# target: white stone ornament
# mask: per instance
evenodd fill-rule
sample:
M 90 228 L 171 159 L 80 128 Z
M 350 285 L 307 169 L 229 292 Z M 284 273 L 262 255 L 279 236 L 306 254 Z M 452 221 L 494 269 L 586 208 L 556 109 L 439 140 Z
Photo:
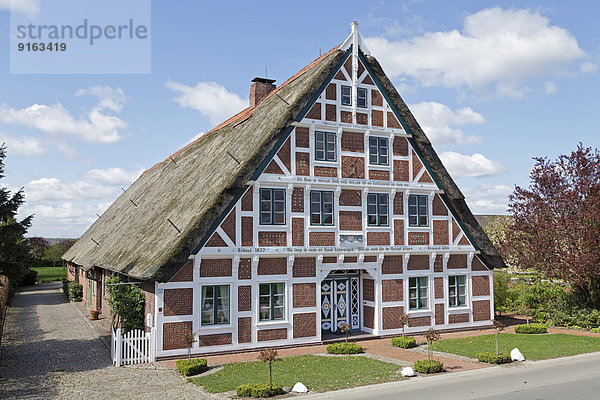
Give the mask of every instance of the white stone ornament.
M 401 371 L 402 376 L 405 377 L 410 377 L 415 376 L 415 375 L 414 371 L 412 367 L 404 367 Z
M 292 392 L 303 393 L 309 392 L 306 386 L 300 382 L 298 382 L 293 386 L 292 391 Z
M 512 360 L 514 361 L 518 361 L 520 362 L 525 361 L 525 358 L 518 348 L 514 348 L 511 352 L 510 355 Z

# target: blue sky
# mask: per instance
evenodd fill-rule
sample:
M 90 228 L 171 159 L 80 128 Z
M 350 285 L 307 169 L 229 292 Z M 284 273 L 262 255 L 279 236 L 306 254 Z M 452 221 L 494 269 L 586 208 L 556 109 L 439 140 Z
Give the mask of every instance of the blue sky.
M 0 94 L 0 141 L 7 142 L 6 176 L 1 183 L 12 189 L 25 188 L 26 202 L 21 214 L 36 214 L 29 234 L 56 237 L 78 237 L 139 174 L 246 105 L 251 78 L 265 74 L 281 83 L 326 50 L 342 42 L 350 32 L 350 21 L 358 20 L 360 33 L 417 118 L 475 213 L 505 213 L 508 195 L 516 185 L 527 185 L 533 156 L 555 157 L 575 149 L 578 143 L 599 148 L 600 37 L 597 20 L 600 4 L 592 1 L 401 1 L 209 2 L 192 0 L 152 1 L 151 42 L 151 74 L 73 75 L 10 75 L 9 54 L 10 17 L 9 0 L 0 0 Z M 31 16 L 40 15 L 50 2 L 46 0 L 20 0 L 11 12 Z

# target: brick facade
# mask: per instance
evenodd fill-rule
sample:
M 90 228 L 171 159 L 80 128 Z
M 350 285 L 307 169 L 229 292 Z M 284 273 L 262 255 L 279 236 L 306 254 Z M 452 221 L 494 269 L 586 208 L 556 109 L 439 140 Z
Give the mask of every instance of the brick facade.
M 411 255 L 408 260 L 407 267 L 408 271 L 415 270 L 428 270 L 429 268 L 429 255 Z
M 341 146 L 342 151 L 357 152 L 364 153 L 364 137 L 363 133 L 357 132 L 350 132 L 342 131 Z
M 374 280 L 372 279 L 363 279 L 363 298 L 365 301 L 369 301 L 373 302 L 375 301 L 374 288 Z
M 433 245 L 449 245 L 449 226 L 447 220 L 433 220 Z
M 443 278 L 439 277 L 435 277 L 434 280 L 434 295 L 435 299 L 443 299 L 444 297 L 444 289 Z
M 371 246 L 372 245 L 376 245 L 374 246 L 381 245 L 390 245 L 390 233 L 388 232 L 367 232 L 367 245 Z
M 480 301 L 473 301 L 473 321 L 483 321 L 490 320 L 491 316 L 490 309 L 490 300 L 482 300 Z
M 472 296 L 485 296 L 490 295 L 490 283 L 489 276 L 472 276 Z
M 436 325 L 442 325 L 445 323 L 445 319 L 444 304 L 435 304 L 435 316 L 434 320 Z
M 232 333 L 221 333 L 219 334 L 214 334 L 198 335 L 197 337 L 199 347 L 210 346 L 227 345 L 232 343 Z
M 269 258 L 261 257 L 259 260 L 257 274 L 260 275 L 282 275 L 287 273 L 287 258 L 283 257 L 273 258 Z
M 247 343 L 251 342 L 252 330 L 251 317 L 239 317 L 238 320 L 238 343 Z
M 258 242 L 260 247 L 279 247 L 287 245 L 287 232 L 283 231 L 273 232 L 275 231 L 258 231 Z
M 193 295 L 193 288 L 181 288 L 179 289 L 165 289 L 163 299 L 163 316 L 192 315 L 194 302 Z
M 345 230 L 358 231 L 362 230 L 362 211 L 339 211 L 339 230 Z
M 403 259 L 402 255 L 385 255 L 382 265 L 382 274 L 402 274 L 403 270 Z
M 412 317 L 409 322 L 409 327 L 417 327 L 430 326 L 431 324 L 431 317 L 429 316 L 424 316 L 422 317 Z
M 365 179 L 365 162 L 363 157 L 342 156 L 341 162 L 342 174 L 342 178 L 348 178 Z
M 399 317 L 403 312 L 403 306 L 397 306 L 395 307 L 382 307 L 382 326 L 384 330 L 389 329 L 398 329 L 402 328 L 399 321 Z
M 244 285 L 242 286 L 238 286 L 238 311 L 241 312 L 247 311 L 251 311 L 252 301 L 252 287 L 249 285 Z
M 469 314 L 467 313 L 461 313 L 457 314 L 449 314 L 448 318 L 449 320 L 449 324 L 462 323 L 470 322 L 469 321 Z
M 449 258 L 447 264 L 447 268 L 450 269 L 454 269 L 467 268 L 467 255 L 465 254 L 452 254 Z
M 232 275 L 232 259 L 206 259 L 202 258 L 200 265 L 200 277 L 223 277 Z
M 362 206 L 362 198 L 360 190 L 347 190 L 341 190 L 339 198 L 339 206 Z
M 304 218 L 292 218 L 292 246 L 304 246 Z
M 386 302 L 403 301 L 403 279 L 385 279 L 380 282 L 382 282 L 382 301 Z
M 335 246 L 335 232 L 309 232 L 309 246 Z
M 409 232 L 408 235 L 408 245 L 429 245 L 430 243 L 429 239 L 430 235 L 428 232 Z
M 193 260 L 189 260 L 171 279 L 170 282 L 189 282 L 193 281 Z
M 249 247 L 253 246 L 253 217 L 241 217 L 241 244 L 245 247 Z
M 316 307 L 316 283 L 294 283 L 292 286 L 293 308 L 310 307 Z
M 278 329 L 263 329 L 257 331 L 257 339 L 259 342 L 261 341 L 282 340 L 287 339 L 287 328 L 280 328 Z
M 251 267 L 251 259 L 249 258 L 241 258 L 240 261 L 238 268 L 238 279 L 241 280 L 251 279 L 252 278 Z
M 394 219 L 394 244 L 397 245 L 404 245 L 404 220 L 400 219 Z
M 298 313 L 293 315 L 293 337 L 296 338 L 312 337 L 316 336 L 317 332 L 316 321 L 316 313 Z
M 311 277 L 316 276 L 316 257 L 295 257 L 294 262 L 292 268 L 292 275 L 294 278 Z
M 162 346 L 163 350 L 182 349 L 187 347 L 182 337 L 185 333 L 192 332 L 192 321 L 187 321 L 185 322 L 179 322 L 163 323 L 162 330 Z
M 363 323 L 365 327 L 373 329 L 374 327 L 374 307 L 365 305 L 363 305 Z

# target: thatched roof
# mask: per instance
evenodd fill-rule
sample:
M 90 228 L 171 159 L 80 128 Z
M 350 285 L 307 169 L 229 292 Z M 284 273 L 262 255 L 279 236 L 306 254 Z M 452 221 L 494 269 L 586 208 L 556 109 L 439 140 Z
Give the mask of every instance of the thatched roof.
M 310 64 L 271 93 L 254 108 L 245 110 L 218 126 L 206 135 L 145 172 L 125 193 L 120 196 L 63 257 L 67 261 L 87 269 L 99 267 L 121 273 L 137 279 L 167 281 L 185 264 L 191 254 L 204 244 L 222 217 L 242 194 L 254 173 L 265 165 L 264 161 L 277 150 L 290 131 L 291 124 L 298 115 L 306 111 L 311 99 L 323 89 L 348 53 L 335 48 Z M 445 169 L 422 130 L 373 56 L 361 56 L 368 69 L 374 74 L 413 136 L 415 145 L 430 167 L 435 178 L 443 187 L 449 203 L 488 265 L 495 267 L 503 266 L 502 259 L 467 207 L 462 194 Z

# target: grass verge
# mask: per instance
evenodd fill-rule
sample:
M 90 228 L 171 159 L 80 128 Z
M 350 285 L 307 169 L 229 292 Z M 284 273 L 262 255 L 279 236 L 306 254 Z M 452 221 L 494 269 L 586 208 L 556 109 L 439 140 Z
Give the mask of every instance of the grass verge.
M 59 281 L 66 278 L 67 274 L 66 269 L 61 266 L 57 267 L 32 267 L 31 269 L 38 272 L 37 279 L 39 281 L 50 282 L 55 281 Z
M 400 366 L 365 357 L 356 356 L 331 357 L 311 355 L 298 356 L 282 358 L 279 362 L 273 363 L 273 380 L 285 386 L 291 387 L 299 381 L 306 385 L 311 391 L 327 391 L 404 379 L 396 372 Z M 244 384 L 268 382 L 269 376 L 268 365 L 257 361 L 226 364 L 222 370 L 215 373 L 201 377 L 188 379 L 194 384 L 202 386 L 209 392 L 215 393 L 235 390 L 237 386 Z
M 508 334 L 499 334 L 499 353 L 509 353 L 514 348 L 518 348 L 528 360 L 540 360 L 591 352 L 600 351 L 600 338 L 560 334 L 538 335 L 530 335 Z M 495 352 L 495 341 L 494 334 L 461 338 L 440 340 L 434 343 L 434 350 L 449 353 L 475 358 L 477 352 Z

